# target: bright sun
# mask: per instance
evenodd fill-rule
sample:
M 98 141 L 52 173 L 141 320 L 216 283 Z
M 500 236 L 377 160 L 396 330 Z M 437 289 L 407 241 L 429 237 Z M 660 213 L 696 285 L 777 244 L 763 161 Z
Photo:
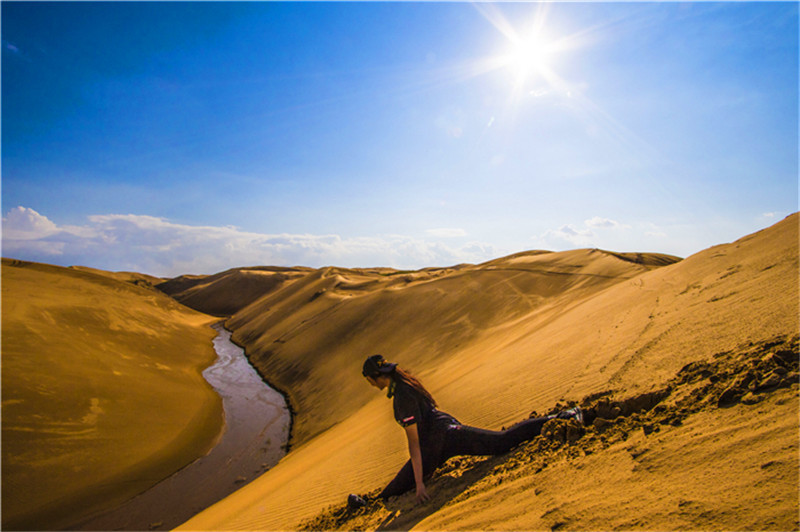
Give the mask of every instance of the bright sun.
M 544 35 L 538 32 L 532 32 L 531 34 L 513 39 L 511 49 L 508 54 L 504 56 L 503 63 L 515 76 L 517 84 L 522 84 L 532 76 L 542 76 L 546 78 L 550 75 L 553 47 Z

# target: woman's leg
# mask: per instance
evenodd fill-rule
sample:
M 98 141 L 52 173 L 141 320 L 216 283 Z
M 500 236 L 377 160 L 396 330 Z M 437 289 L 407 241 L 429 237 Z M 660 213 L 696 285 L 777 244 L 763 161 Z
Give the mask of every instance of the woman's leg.
M 390 497 L 400 495 L 414 489 L 416 485 L 412 462 L 409 460 L 399 471 L 395 477 L 384 489 L 379 495 L 380 498 L 386 499 Z M 433 449 L 426 448 L 422 450 L 423 460 L 423 476 L 427 477 L 433 473 L 437 467 L 445 461 L 441 459 L 441 445 Z M 442 438 L 442 445 L 445 439 Z
M 493 431 L 460 425 L 451 427 L 448 431 L 444 451 L 446 457 L 462 455 L 494 455 L 504 453 L 523 442 L 528 441 L 541 434 L 543 425 L 553 417 L 551 416 L 540 418 L 533 418 L 521 422 L 504 431 Z
M 415 482 L 412 463 L 411 463 L 410 459 L 400 470 L 395 477 L 382 491 L 379 495 L 379 498 L 386 499 L 390 497 L 400 495 L 414 488 L 415 486 Z

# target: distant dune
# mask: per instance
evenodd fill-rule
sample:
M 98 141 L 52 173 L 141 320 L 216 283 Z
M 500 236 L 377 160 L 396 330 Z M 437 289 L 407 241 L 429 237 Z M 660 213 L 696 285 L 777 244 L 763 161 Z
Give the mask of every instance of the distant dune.
M 230 316 L 264 295 L 277 289 L 287 282 L 303 276 L 312 270 L 307 268 L 251 267 L 249 268 L 237 268 L 213 275 L 185 275 L 154 285 L 160 290 L 188 306 L 205 313 L 216 316 Z
M 68 525 L 92 511 L 119 503 L 146 489 L 208 451 L 222 428 L 221 400 L 201 376 L 201 371 L 214 361 L 212 318 L 182 306 L 159 292 L 134 285 L 156 280 L 139 274 L 112 274 L 84 268 L 67 268 L 3 259 L 2 264 L 2 529 L 54 529 Z
M 260 371 L 288 392 L 297 412 L 294 450 L 273 470 L 183 525 L 184 530 L 294 529 L 300 526 L 444 529 L 633 528 L 656 529 L 797 529 L 798 416 L 796 358 L 798 327 L 798 214 L 731 244 L 719 245 L 680 261 L 665 255 L 578 250 L 560 253 L 526 252 L 481 264 L 410 272 L 325 268 L 286 281 L 232 316 L 227 323 Z M 387 482 L 406 459 L 405 439 L 392 419 L 390 402 L 366 384 L 359 372 L 364 357 L 378 352 L 417 373 L 445 409 L 467 423 L 494 429 L 567 401 L 589 401 L 592 396 L 621 400 L 654 391 L 675 390 L 654 412 L 647 430 L 640 414 L 620 420 L 619 426 L 639 427 L 610 438 L 593 429 L 573 454 L 552 455 L 557 462 L 524 472 L 537 453 L 495 459 L 488 470 L 457 465 L 430 486 L 435 500 L 419 509 L 407 497 L 353 516 L 341 506 L 348 493 L 373 491 Z M 748 373 L 743 361 L 768 358 L 775 349 L 792 354 L 772 374 Z M 702 363 L 714 368 L 698 373 L 694 385 L 681 376 L 683 367 Z M 729 383 L 733 402 L 723 405 L 721 383 Z M 754 389 L 746 403 L 738 402 L 750 382 Z M 331 503 L 339 506 L 320 514 Z
M 119 281 L 131 283 L 135 285 L 147 288 L 156 286 L 165 282 L 165 279 L 145 274 L 134 272 L 113 272 L 82 266 L 71 266 L 70 269 L 94 274 L 111 278 Z

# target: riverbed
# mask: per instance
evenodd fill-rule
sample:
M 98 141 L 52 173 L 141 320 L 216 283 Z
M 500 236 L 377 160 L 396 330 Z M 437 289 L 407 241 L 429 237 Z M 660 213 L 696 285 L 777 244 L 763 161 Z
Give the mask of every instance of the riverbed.
M 285 398 L 265 383 L 248 361 L 242 349 L 230 341 L 231 333 L 220 324 L 213 325 L 218 334 L 213 343 L 219 359 L 203 372 L 203 376 L 223 399 L 225 426 L 217 443 L 210 452 L 148 490 L 118 507 L 70 528 L 84 530 L 170 530 L 251 481 L 275 465 L 285 454 L 288 442 L 291 418 Z

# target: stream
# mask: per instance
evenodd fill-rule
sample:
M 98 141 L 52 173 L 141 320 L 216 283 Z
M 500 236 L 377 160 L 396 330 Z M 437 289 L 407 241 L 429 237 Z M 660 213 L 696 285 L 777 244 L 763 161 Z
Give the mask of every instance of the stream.
M 231 334 L 220 323 L 213 326 L 218 334 L 213 343 L 218 360 L 203 372 L 203 376 L 223 399 L 225 426 L 218 442 L 207 455 L 198 459 L 146 491 L 118 507 L 82 522 L 74 529 L 87 530 L 170 530 L 183 523 L 198 513 L 250 482 L 275 465 L 284 456 L 289 435 L 291 417 L 284 397 L 265 383 L 248 361 L 243 350 L 230 341 Z

